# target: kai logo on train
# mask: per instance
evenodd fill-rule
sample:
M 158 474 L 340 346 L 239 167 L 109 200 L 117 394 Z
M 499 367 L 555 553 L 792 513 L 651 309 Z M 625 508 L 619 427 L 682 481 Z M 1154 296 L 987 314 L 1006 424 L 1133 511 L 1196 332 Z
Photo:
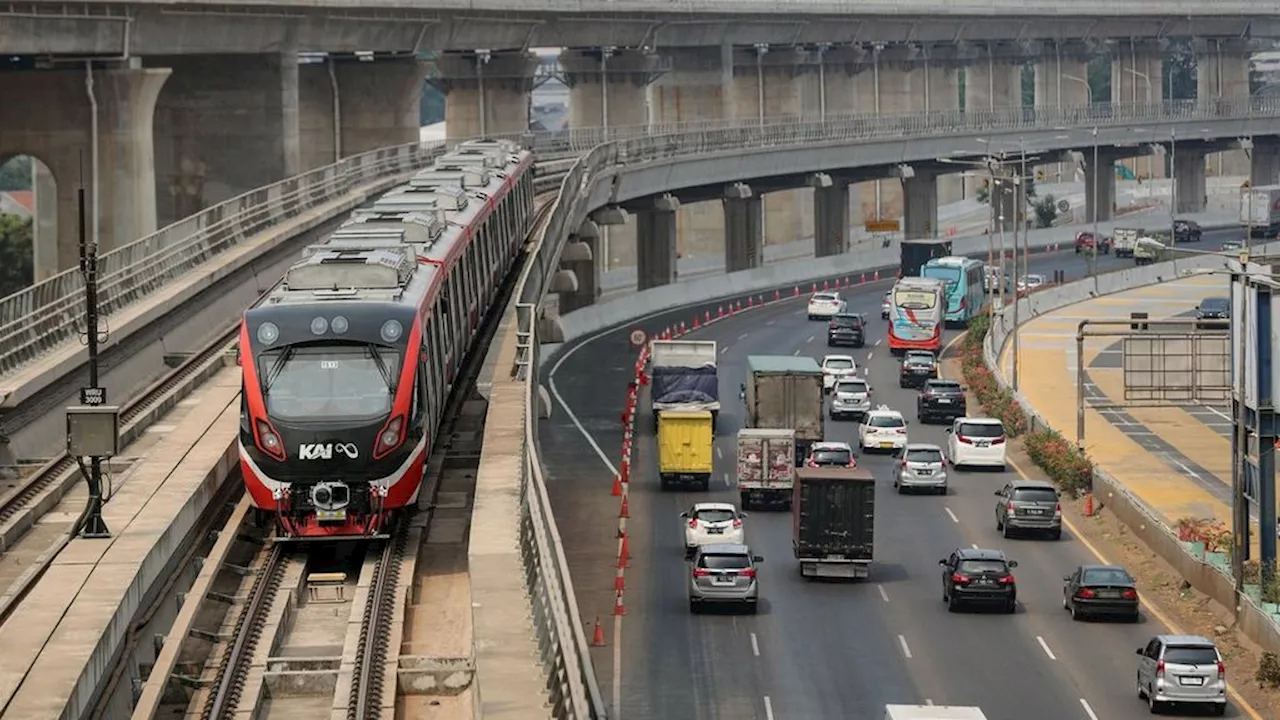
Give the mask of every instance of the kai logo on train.
M 320 444 L 303 444 L 299 446 L 298 455 L 299 460 L 332 460 L 335 453 L 351 459 L 357 459 L 359 455 L 358 449 L 354 443 L 322 443 Z

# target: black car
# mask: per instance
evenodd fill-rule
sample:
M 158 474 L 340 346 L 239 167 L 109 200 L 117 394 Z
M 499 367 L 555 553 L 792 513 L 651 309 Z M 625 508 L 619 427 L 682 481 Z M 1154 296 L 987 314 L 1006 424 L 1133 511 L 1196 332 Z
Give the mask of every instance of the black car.
M 1008 613 L 1015 613 L 1017 605 L 1016 581 L 1011 571 L 1017 567 L 1017 562 L 1010 560 L 1000 550 L 972 548 L 958 548 L 947 558 L 939 561 L 942 571 L 943 601 L 947 603 L 949 611 L 956 612 L 965 604 L 976 603 L 995 604 Z
M 903 356 L 900 367 L 900 388 L 918 388 L 923 386 L 927 380 L 938 378 L 938 364 L 936 356 L 932 352 L 911 350 Z
M 1209 297 L 1202 300 L 1196 309 L 1196 329 L 1228 329 L 1231 312 L 1231 303 L 1229 298 L 1223 297 Z
M 1081 620 L 1091 616 L 1117 616 L 1132 622 L 1139 621 L 1139 597 L 1134 579 L 1122 566 L 1108 565 L 1083 565 L 1064 578 L 1063 607 L 1069 611 L 1073 620 Z
M 1199 242 L 1202 237 L 1202 229 L 1200 225 L 1194 221 L 1178 219 L 1173 223 L 1174 243 L 1189 242 Z
M 865 346 L 865 321 L 861 314 L 847 313 L 842 313 L 833 316 L 829 323 L 827 334 L 827 343 L 828 347 L 844 344 L 848 344 L 860 349 Z
M 926 423 L 938 420 L 950 421 L 966 415 L 966 398 L 963 387 L 956 381 L 933 379 L 926 380 L 917 399 L 917 418 L 919 422 Z

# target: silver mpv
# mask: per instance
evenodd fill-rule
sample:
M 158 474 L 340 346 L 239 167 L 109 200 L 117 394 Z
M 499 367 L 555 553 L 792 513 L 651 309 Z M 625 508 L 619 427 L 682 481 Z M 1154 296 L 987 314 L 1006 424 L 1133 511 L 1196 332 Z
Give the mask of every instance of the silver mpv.
M 1137 673 L 1137 691 L 1139 698 L 1146 699 L 1151 713 L 1156 713 L 1167 703 L 1188 703 L 1207 706 L 1217 715 L 1225 714 L 1227 682 L 1225 675 L 1225 664 L 1213 641 L 1201 636 L 1175 635 L 1160 635 L 1151 639 L 1147 645 L 1135 651 L 1140 657 Z
M 947 494 L 948 480 L 942 449 L 938 445 L 923 443 L 908 443 L 898 464 L 893 483 L 899 494 L 911 491 L 924 490 L 943 495 Z
M 696 613 L 706 604 L 718 603 L 740 605 L 750 613 L 756 613 L 759 594 L 758 589 L 757 564 L 763 561 L 762 557 L 753 555 L 745 544 L 710 544 L 699 547 L 690 565 L 689 588 L 688 594 L 690 611 Z

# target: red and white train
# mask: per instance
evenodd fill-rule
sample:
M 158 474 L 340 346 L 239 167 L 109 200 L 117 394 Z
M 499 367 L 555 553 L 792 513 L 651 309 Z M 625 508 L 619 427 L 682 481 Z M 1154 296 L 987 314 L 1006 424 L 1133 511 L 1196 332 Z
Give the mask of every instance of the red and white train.
M 463 143 L 411 179 L 357 212 L 323 241 L 311 245 L 271 291 L 244 313 L 239 344 L 243 383 L 239 452 L 244 482 L 257 514 L 274 518 L 279 536 L 298 540 L 382 537 L 395 513 L 416 503 L 426 464 L 457 370 L 478 334 L 483 316 L 520 251 L 533 210 L 533 155 L 508 141 L 478 140 Z

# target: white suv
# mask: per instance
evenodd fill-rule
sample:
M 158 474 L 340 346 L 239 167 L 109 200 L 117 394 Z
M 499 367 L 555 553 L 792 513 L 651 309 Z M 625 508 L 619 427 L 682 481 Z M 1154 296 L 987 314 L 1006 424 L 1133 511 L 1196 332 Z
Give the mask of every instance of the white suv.
M 903 450 L 908 443 L 906 421 L 901 413 L 891 409 L 886 405 L 881 405 L 866 414 L 859 427 L 859 445 L 864 451 L 873 450 L 887 450 L 895 452 Z
M 856 378 L 858 370 L 855 359 L 849 355 L 825 355 L 821 364 L 823 376 L 823 392 L 830 392 L 839 379 Z
M 808 303 L 807 312 L 808 320 L 829 319 L 843 311 L 847 306 L 838 292 L 819 292 L 812 295 Z
M 958 469 L 964 466 L 977 466 L 997 468 L 1003 471 L 1006 466 L 1006 435 L 1001 420 L 990 418 L 963 417 L 955 420 L 946 431 L 949 435 L 948 442 L 948 457 L 952 465 Z

